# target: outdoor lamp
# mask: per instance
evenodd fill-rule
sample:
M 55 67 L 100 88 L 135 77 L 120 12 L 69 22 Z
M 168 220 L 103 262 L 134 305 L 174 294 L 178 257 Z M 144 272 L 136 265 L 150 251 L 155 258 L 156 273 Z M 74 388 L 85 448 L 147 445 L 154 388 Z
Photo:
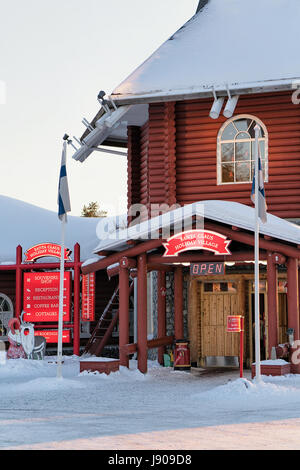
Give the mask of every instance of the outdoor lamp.
M 219 97 L 221 98 L 215 98 L 215 99 L 211 108 L 209 115 L 212 119 L 218 119 L 224 102 L 224 97 Z
M 239 95 L 235 95 L 237 96 L 230 97 L 228 100 L 225 108 L 223 114 L 226 118 L 230 118 L 232 117 L 236 107 L 239 97 Z

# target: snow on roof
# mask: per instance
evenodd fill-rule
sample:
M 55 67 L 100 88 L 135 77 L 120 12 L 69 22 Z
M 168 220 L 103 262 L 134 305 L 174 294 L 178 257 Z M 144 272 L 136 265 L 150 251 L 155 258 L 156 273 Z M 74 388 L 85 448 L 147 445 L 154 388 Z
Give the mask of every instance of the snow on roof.
M 56 243 L 60 243 L 61 239 L 61 225 L 56 212 L 50 211 L 22 201 L 1 195 L 0 198 L 0 214 L 2 222 L 1 229 L 0 263 L 15 262 L 16 252 L 16 247 L 20 244 L 23 249 L 23 253 L 29 248 L 37 244 L 49 242 Z M 88 218 L 68 215 L 68 221 L 66 228 L 65 243 L 68 248 L 73 251 L 74 243 L 79 242 L 81 249 L 81 259 L 83 260 L 91 256 L 94 247 L 98 240 L 96 232 L 96 228 L 99 222 L 99 218 Z
M 179 208 L 126 229 L 122 229 L 110 234 L 106 239 L 103 237 L 100 243 L 94 250 L 95 253 L 105 250 L 120 251 L 127 247 L 126 240 L 143 240 L 153 238 L 153 234 L 158 232 L 159 229 L 166 227 L 171 224 L 177 224 L 181 221 L 189 218 L 192 216 L 198 216 L 224 224 L 237 227 L 254 232 L 255 228 L 254 220 L 255 212 L 254 208 L 236 202 L 213 200 L 201 201 Z M 277 239 L 296 244 L 300 244 L 300 226 L 278 217 L 271 214 L 267 214 L 267 224 L 260 224 L 260 233 Z
M 256 2 L 249 0 L 209 0 L 206 5 L 161 46 L 112 92 L 112 98 L 123 103 L 138 102 L 137 98 L 166 97 L 172 95 L 186 95 L 206 92 L 214 87 L 218 90 L 226 90 L 227 83 L 230 90 L 269 87 L 279 88 L 285 84 L 290 87 L 291 82 L 300 76 L 300 58 L 298 48 L 299 38 L 300 0 L 260 0 Z

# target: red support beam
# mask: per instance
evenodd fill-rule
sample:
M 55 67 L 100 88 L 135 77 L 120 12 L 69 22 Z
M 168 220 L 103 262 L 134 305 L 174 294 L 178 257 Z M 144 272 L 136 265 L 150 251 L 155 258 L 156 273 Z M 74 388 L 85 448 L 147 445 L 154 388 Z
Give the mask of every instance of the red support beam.
M 166 336 L 166 273 L 163 271 L 158 271 L 157 276 L 158 274 L 157 283 L 157 300 L 158 322 L 158 338 Z M 165 348 L 161 346 L 158 350 L 158 362 L 163 365 L 163 357 Z
M 267 277 L 267 286 L 268 318 L 268 358 L 271 358 L 271 353 L 272 347 L 276 347 L 278 344 L 278 280 L 277 267 L 274 261 L 274 257 L 272 252 L 268 252 Z
M 147 261 L 146 254 L 144 253 L 138 257 L 138 272 L 137 276 L 138 280 L 137 293 L 137 332 L 138 340 L 137 338 L 138 350 L 138 369 L 143 373 L 147 373 L 147 356 L 148 352 L 147 347 Z
M 254 261 L 254 251 L 250 251 L 237 253 L 233 253 L 232 255 L 222 255 L 204 254 L 200 250 L 199 253 L 181 254 L 177 256 L 170 256 L 156 255 L 156 254 L 148 256 L 149 265 L 150 267 L 161 264 L 175 263 L 202 262 L 213 262 L 228 261 L 233 262 Z M 260 250 L 260 260 L 267 260 L 267 253 Z M 175 267 L 174 266 L 170 266 L 169 270 Z
M 20 317 L 22 310 L 22 271 L 21 267 L 22 261 L 22 248 L 19 244 L 16 249 L 16 290 L 15 311 L 15 315 L 18 319 Z
M 102 270 L 115 263 L 120 262 L 120 259 L 125 256 L 131 258 L 129 257 L 134 257 L 147 252 L 148 251 L 152 250 L 161 246 L 164 240 L 160 239 L 153 239 L 139 244 L 135 246 L 120 252 L 117 252 L 112 255 L 98 261 L 82 267 L 82 273 L 85 274 L 99 270 Z
M 73 354 L 79 356 L 80 354 L 80 265 L 81 267 L 80 258 L 80 246 L 77 242 L 74 246 L 74 313 L 73 324 L 74 322 L 73 339 Z
M 183 275 L 181 266 L 176 266 L 174 273 L 174 328 L 175 340 L 179 340 L 184 338 L 183 317 Z
M 128 357 L 124 352 L 124 346 L 129 343 L 129 272 L 127 268 L 120 266 L 119 273 L 119 341 L 120 361 L 120 365 L 127 367 L 129 367 L 129 361 Z
M 209 222 L 205 221 L 205 229 L 210 230 L 216 231 L 226 236 L 230 239 L 252 246 L 255 244 L 254 239 L 254 234 L 250 234 L 245 232 L 236 232 L 230 228 Z M 264 250 L 275 251 L 287 256 L 298 258 L 300 258 L 299 250 L 295 247 L 280 242 L 270 241 L 260 237 L 260 248 Z
M 295 258 L 288 258 L 287 265 L 287 290 L 288 312 L 288 328 L 294 328 L 294 339 L 297 340 L 299 339 L 299 295 L 298 272 L 298 260 Z

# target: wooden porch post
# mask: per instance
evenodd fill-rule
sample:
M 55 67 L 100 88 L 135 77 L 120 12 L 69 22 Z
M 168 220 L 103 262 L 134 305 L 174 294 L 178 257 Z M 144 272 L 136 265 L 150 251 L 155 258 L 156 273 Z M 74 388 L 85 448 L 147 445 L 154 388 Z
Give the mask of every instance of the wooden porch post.
M 268 313 L 268 358 L 271 358 L 272 347 L 276 347 L 278 344 L 278 282 L 277 267 L 273 259 L 273 254 L 270 252 L 268 252 L 267 263 L 267 291 Z
M 120 265 L 119 272 L 119 347 L 120 365 L 122 366 L 129 367 L 129 357 L 124 353 L 123 348 L 125 345 L 129 343 L 129 270 L 126 268 Z
M 183 316 L 183 281 L 182 266 L 176 266 L 174 274 L 174 326 L 175 340 L 184 339 Z
M 299 302 L 298 279 L 298 259 L 289 257 L 287 263 L 287 290 L 288 312 L 288 328 L 294 328 L 294 339 L 297 340 L 299 339 Z
M 138 270 L 137 274 L 138 280 L 137 311 L 137 337 L 138 359 L 138 369 L 143 373 L 147 373 L 147 357 L 148 353 L 147 342 L 147 258 L 145 253 L 138 256 Z
M 21 245 L 18 245 L 16 249 L 16 291 L 15 308 L 15 312 L 14 316 L 18 318 L 19 318 L 22 312 L 22 285 L 23 275 L 21 267 L 22 261 L 22 249 Z
M 157 286 L 157 300 L 158 322 L 158 338 L 166 336 L 166 275 L 165 271 L 158 271 Z M 161 346 L 158 350 L 158 362 L 163 365 L 163 356 L 165 348 Z

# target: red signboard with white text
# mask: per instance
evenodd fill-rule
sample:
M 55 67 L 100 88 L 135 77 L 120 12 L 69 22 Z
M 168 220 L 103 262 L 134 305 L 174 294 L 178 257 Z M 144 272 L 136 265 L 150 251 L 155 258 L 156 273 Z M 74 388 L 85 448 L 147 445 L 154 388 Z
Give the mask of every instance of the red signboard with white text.
M 227 317 L 227 327 L 226 331 L 229 332 L 241 332 L 242 330 L 242 316 L 236 315 L 231 315 Z
M 26 250 L 25 255 L 25 262 L 33 262 L 40 258 L 45 257 L 50 257 L 61 258 L 61 247 L 59 244 L 51 243 L 43 243 L 34 246 Z M 71 252 L 68 248 L 65 248 L 64 253 L 64 260 L 66 261 L 70 260 L 70 256 Z
M 229 255 L 232 253 L 228 250 L 228 246 L 232 240 L 227 240 L 226 237 L 219 233 L 207 230 L 197 229 L 199 230 L 192 230 L 180 233 L 170 237 L 164 245 L 166 249 L 164 256 L 176 256 L 182 252 L 192 250 L 206 250 L 211 251 L 218 255 Z
M 95 317 L 95 273 L 91 273 L 82 276 L 82 312 L 81 317 L 83 321 L 94 321 Z
M 43 336 L 46 340 L 47 343 L 57 343 L 58 341 L 58 330 L 35 330 L 34 335 L 37 336 Z M 70 343 L 71 339 L 70 330 L 63 330 L 62 335 L 62 342 L 65 343 Z
M 24 291 L 23 300 L 24 320 L 30 322 L 58 322 L 59 312 L 59 294 L 60 272 L 41 272 L 39 273 L 24 273 Z M 71 272 L 67 271 L 64 274 L 63 312 L 63 321 L 70 321 L 71 291 Z

